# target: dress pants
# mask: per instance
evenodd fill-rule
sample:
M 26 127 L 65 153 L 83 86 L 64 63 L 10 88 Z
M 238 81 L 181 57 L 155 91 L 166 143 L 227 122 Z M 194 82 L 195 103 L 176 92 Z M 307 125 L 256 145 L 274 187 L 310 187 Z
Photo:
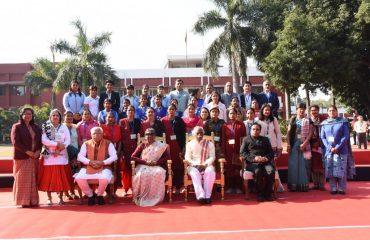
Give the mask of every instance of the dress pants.
M 196 196 L 198 200 L 202 198 L 211 198 L 212 190 L 216 175 L 215 170 L 213 166 L 208 166 L 205 170 L 204 172 L 200 172 L 197 168 L 193 167 L 189 167 L 188 172 L 192 179 L 193 184 Z M 202 183 L 202 178 L 203 180 L 203 186 Z
M 91 197 L 93 196 L 93 192 L 88 183 L 88 179 L 76 179 L 77 182 L 83 193 L 89 197 Z M 109 180 L 107 179 L 97 179 L 99 180 L 99 184 L 97 190 L 97 195 L 99 196 L 103 196 L 104 193 L 106 188 L 109 183 Z

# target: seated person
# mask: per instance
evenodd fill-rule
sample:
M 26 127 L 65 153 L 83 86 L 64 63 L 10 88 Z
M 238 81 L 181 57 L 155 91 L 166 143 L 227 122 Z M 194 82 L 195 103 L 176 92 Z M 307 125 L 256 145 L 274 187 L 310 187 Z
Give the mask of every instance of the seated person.
M 261 125 L 257 123 L 252 123 L 250 135 L 244 138 L 240 150 L 240 160 L 245 162 L 245 171 L 251 172 L 255 175 L 257 190 L 257 201 L 272 201 L 272 189 L 274 181 L 275 171 L 273 161 L 274 157 L 274 153 L 271 146 L 269 139 L 266 137 L 260 136 L 261 129 Z M 246 176 L 243 176 L 244 179 L 247 179 Z
M 87 141 L 82 144 L 80 151 L 78 155 L 78 161 L 82 162 L 84 166 L 75 177 L 75 179 L 80 187 L 84 194 L 88 196 L 88 205 L 94 205 L 96 198 L 99 205 L 104 205 L 105 203 L 103 196 L 105 190 L 107 186 L 111 180 L 113 176 L 112 171 L 110 168 L 111 163 L 117 160 L 117 153 L 114 146 L 110 141 L 103 139 L 103 129 L 99 127 L 95 127 L 91 129 L 91 133 L 92 139 Z M 88 183 L 87 179 L 98 179 L 99 183 L 97 191 L 97 196 L 93 192 Z
M 191 176 L 197 200 L 201 203 L 211 204 L 211 198 L 212 190 L 216 175 L 215 170 L 213 163 L 215 160 L 215 148 L 214 144 L 210 141 L 203 139 L 204 131 L 203 127 L 196 126 L 193 130 L 192 134 L 196 138 L 187 143 L 186 147 L 185 160 L 189 162 L 188 173 Z M 202 177 L 203 179 L 203 186 L 202 183 Z
M 147 128 L 145 132 L 146 143 L 141 143 L 132 155 L 131 160 L 136 162 L 135 174 L 132 179 L 133 199 L 137 206 L 155 206 L 163 201 L 165 194 L 165 185 L 166 171 L 163 166 L 170 157 L 168 145 L 159 141 L 155 141 L 156 134 L 154 128 Z

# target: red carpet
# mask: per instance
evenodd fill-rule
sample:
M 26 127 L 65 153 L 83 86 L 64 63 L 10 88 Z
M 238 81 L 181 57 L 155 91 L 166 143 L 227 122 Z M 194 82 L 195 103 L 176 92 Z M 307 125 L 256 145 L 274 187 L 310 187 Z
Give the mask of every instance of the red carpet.
M 175 198 L 175 203 L 171 204 L 166 202 L 156 207 L 141 208 L 134 205 L 129 198 L 119 198 L 115 204 L 111 205 L 89 207 L 85 205 L 78 206 L 76 201 L 69 202 L 64 206 L 55 205 L 50 207 L 43 206 L 33 209 L 24 209 L 12 207 L 12 195 L 9 189 L 2 189 L 0 193 L 0 238 L 51 238 L 56 239 L 64 236 L 68 238 L 103 239 L 107 238 L 142 239 L 243 239 L 332 239 L 370 239 L 370 182 L 349 182 L 347 195 L 343 196 L 338 195 L 332 196 L 328 192 L 316 191 L 311 191 L 307 193 L 293 193 L 287 192 L 278 194 L 279 200 L 274 202 L 257 203 L 254 199 L 246 201 L 242 199 L 242 195 L 226 195 L 226 201 L 220 201 L 218 195 L 214 197 L 214 203 L 210 206 L 198 206 L 192 194 L 189 203 L 184 203 L 182 195 Z M 41 192 L 41 204 L 46 202 L 46 194 Z M 54 195 L 54 202 L 58 198 Z

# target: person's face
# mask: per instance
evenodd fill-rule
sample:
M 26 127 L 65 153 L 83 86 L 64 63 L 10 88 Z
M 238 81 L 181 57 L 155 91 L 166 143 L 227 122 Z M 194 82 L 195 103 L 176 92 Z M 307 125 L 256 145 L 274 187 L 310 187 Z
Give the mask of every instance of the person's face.
M 176 105 L 174 106 L 178 106 L 178 102 L 176 100 L 173 100 L 169 103 Z
M 91 133 L 93 141 L 97 143 L 98 143 L 102 140 L 103 136 L 103 134 L 100 130 L 96 129 L 98 130 L 95 130 Z
M 244 84 L 243 89 L 243 91 L 249 93 L 251 90 L 251 85 L 249 84 Z
M 160 107 L 162 104 L 161 98 L 155 98 L 155 102 L 156 106 Z
M 105 86 L 107 91 L 110 92 L 111 92 L 113 88 L 113 84 L 111 83 L 106 83 L 106 85 Z
M 104 106 L 106 110 L 110 110 L 112 105 L 110 102 L 104 102 Z
M 168 115 L 171 116 L 175 116 L 176 112 L 176 109 L 172 106 L 171 105 L 168 109 Z
M 203 131 L 200 130 L 196 133 L 196 137 L 198 141 L 201 141 L 202 140 L 204 135 Z
M 297 114 L 298 114 L 300 118 L 304 117 L 305 111 L 305 109 L 303 108 L 298 108 L 297 110 Z
M 67 113 L 65 116 L 65 123 L 73 123 L 73 114 L 71 113 Z
M 60 122 L 60 117 L 58 113 L 59 112 L 53 112 L 51 116 L 51 122 L 54 124 L 59 124 Z
M 251 136 L 255 137 L 259 137 L 260 135 L 261 130 L 260 129 L 258 125 L 253 125 L 251 128 Z
M 271 110 L 269 106 L 266 106 L 263 110 L 263 115 L 266 117 L 270 116 L 271 112 Z
M 97 94 L 97 90 L 95 89 L 91 89 L 90 88 L 89 93 L 92 98 L 96 98 Z
M 91 114 L 88 112 L 83 112 L 83 116 L 82 117 L 84 121 L 89 121 L 91 118 Z
M 207 119 L 209 114 L 208 114 L 207 110 L 203 109 L 201 111 L 200 117 L 201 115 L 201 118 L 205 120 L 206 119 Z
M 207 94 L 211 94 L 213 91 L 213 87 L 209 85 L 207 85 L 206 88 L 206 92 Z
M 141 106 L 145 106 L 147 102 L 147 99 L 145 97 L 141 97 L 140 100 L 140 102 Z
M 192 99 L 191 97 L 191 104 L 195 105 L 193 106 L 198 106 L 198 103 L 197 99 L 193 97 Z
M 196 96 L 197 99 L 200 99 L 202 94 L 201 91 L 197 91 Z
M 25 123 L 29 123 L 32 119 L 32 112 L 30 110 L 26 110 L 22 115 L 22 119 Z
M 158 94 L 162 95 L 163 97 L 165 94 L 164 88 L 158 88 L 157 90 Z
M 149 144 L 153 143 L 155 139 L 155 135 L 153 134 L 145 134 L 145 138 Z
M 123 101 L 123 107 L 126 109 L 130 104 L 130 102 L 128 101 Z
M 263 83 L 263 87 L 264 91 L 270 91 L 271 84 L 269 84 L 271 83 L 266 81 L 264 82 Z
M 192 115 L 193 116 L 195 112 L 195 108 L 191 106 L 190 107 L 189 105 L 188 110 L 189 115 Z
M 212 97 L 213 104 L 214 103 L 218 103 L 219 101 L 219 96 L 217 94 L 213 94 Z
M 149 86 L 148 88 L 147 86 L 143 88 L 142 92 L 144 95 L 148 95 L 149 90 Z
M 149 109 L 146 111 L 146 115 L 149 120 L 154 120 L 155 118 L 155 114 L 153 110 L 152 109 Z
M 235 111 L 229 111 L 229 115 L 228 113 L 229 117 L 229 119 L 232 120 L 236 120 L 237 114 Z
M 132 96 L 133 94 L 133 92 L 134 90 L 130 88 L 131 89 L 127 89 L 127 95 Z
M 232 84 L 231 83 L 227 83 L 226 86 L 226 90 L 228 93 L 232 93 Z
M 231 105 L 234 109 L 235 108 L 239 107 L 239 103 L 237 99 L 234 98 L 233 100 L 232 98 Z
M 253 111 L 249 110 L 248 110 L 246 115 L 248 120 L 253 120 L 255 117 L 255 113 Z
M 71 88 L 73 92 L 77 92 L 79 87 L 80 86 L 76 83 L 72 83 L 71 86 Z
M 113 115 L 112 114 L 108 114 L 106 117 L 106 121 L 109 125 L 113 125 L 115 120 Z
M 211 118 L 213 119 L 217 119 L 219 115 L 219 111 L 217 110 L 211 110 L 210 115 L 211 113 Z
M 179 82 L 176 82 L 175 87 L 177 90 L 182 90 L 183 83 L 181 81 L 177 81 Z
M 338 115 L 337 110 L 335 108 L 331 107 L 328 109 L 328 116 L 331 118 L 336 118 Z
M 254 100 L 253 100 L 251 104 L 251 108 L 256 109 L 260 108 L 259 107 L 258 102 Z
M 312 107 L 310 110 L 310 115 L 314 117 L 315 118 L 317 118 L 319 115 L 319 111 L 316 107 Z
M 135 111 L 131 108 L 130 107 L 127 111 L 127 114 L 128 118 L 133 118 L 135 114 Z

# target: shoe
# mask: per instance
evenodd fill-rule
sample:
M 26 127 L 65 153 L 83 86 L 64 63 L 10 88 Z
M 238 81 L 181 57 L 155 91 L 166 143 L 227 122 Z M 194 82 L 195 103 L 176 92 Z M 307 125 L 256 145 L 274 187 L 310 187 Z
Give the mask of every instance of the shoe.
M 337 191 L 336 190 L 332 190 L 330 193 L 330 194 L 335 195 L 337 194 Z
M 339 191 L 337 193 L 341 195 L 345 195 L 346 194 L 345 191 L 341 190 L 337 190 Z
M 211 198 L 206 198 L 205 201 L 206 204 L 211 204 L 212 202 Z
M 61 198 L 58 203 L 58 205 L 64 205 L 65 203 Z
M 46 203 L 47 205 L 51 206 L 52 204 L 52 200 L 50 199 L 48 199 Z
M 98 205 L 105 205 L 105 201 L 103 196 L 97 196 L 97 201 Z
M 274 198 L 270 195 L 271 196 L 266 196 L 265 199 L 265 201 L 274 201 Z
M 91 197 L 88 197 L 88 206 L 92 206 L 95 205 L 95 199 L 96 195 L 95 194 Z
M 228 194 L 233 194 L 234 193 L 234 189 L 230 188 L 228 188 L 225 193 Z
M 235 191 L 236 194 L 242 194 L 243 192 L 243 191 L 237 188 Z
M 264 202 L 265 200 L 266 199 L 262 196 L 258 196 L 257 199 L 258 202 Z
M 202 204 L 206 203 L 205 200 L 206 202 L 205 198 L 199 198 L 198 201 L 201 205 Z

